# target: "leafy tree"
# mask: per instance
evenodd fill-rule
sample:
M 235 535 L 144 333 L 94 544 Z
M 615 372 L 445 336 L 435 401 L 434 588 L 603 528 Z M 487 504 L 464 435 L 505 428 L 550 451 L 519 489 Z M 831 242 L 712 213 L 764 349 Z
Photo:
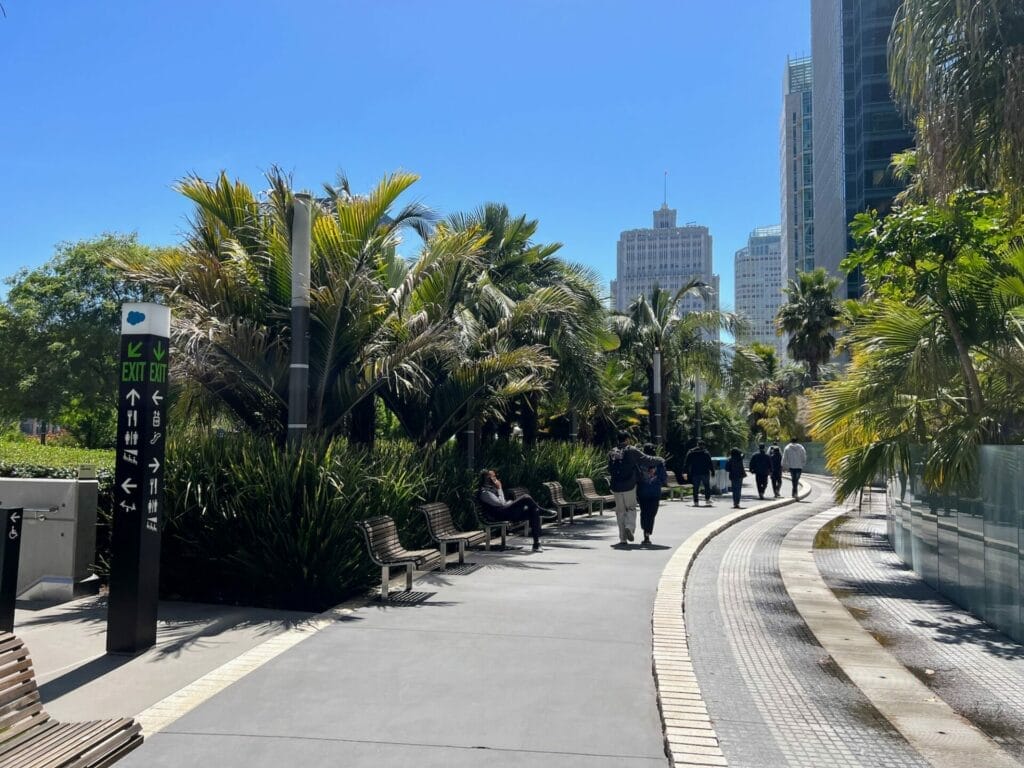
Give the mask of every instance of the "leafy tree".
M 1024 191 L 1024 5 L 1018 0 L 985 0 L 981 3 L 958 0 L 904 0 L 899 5 L 890 40 L 890 76 L 895 97 L 918 126 L 918 162 L 927 190 L 941 198 L 961 187 L 1000 188 L 1010 192 L 1019 207 Z
M 108 266 L 109 260 L 121 258 L 144 258 L 153 252 L 139 243 L 134 235 L 110 235 L 87 241 L 60 245 L 54 258 L 39 269 L 21 271 L 6 282 L 10 287 L 6 301 L 0 308 L 0 357 L 5 362 L 0 368 L 0 412 L 14 418 L 29 417 L 52 423 L 62 423 L 85 447 L 102 447 L 112 444 L 116 423 L 117 361 L 121 303 L 143 299 L 143 291 Z
M 789 335 L 787 349 L 792 359 L 806 362 L 812 386 L 820 381 L 821 367 L 829 361 L 835 348 L 837 339 L 833 332 L 841 327 L 841 310 L 834 293 L 840 282 L 829 275 L 822 267 L 810 272 L 802 272 L 783 289 L 788 299 L 779 309 L 776 320 L 779 333 Z

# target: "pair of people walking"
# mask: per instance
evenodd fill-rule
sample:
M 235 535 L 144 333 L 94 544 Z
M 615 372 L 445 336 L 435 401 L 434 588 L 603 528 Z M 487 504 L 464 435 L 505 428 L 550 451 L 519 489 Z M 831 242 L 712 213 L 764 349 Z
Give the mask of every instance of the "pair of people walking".
M 782 476 L 784 468 L 789 470 L 792 483 L 792 496 L 798 498 L 799 481 L 807 461 L 806 450 L 795 438 L 791 438 L 784 451 L 779 449 L 777 442 L 773 442 L 769 450 L 763 443 L 759 445 L 759 450 L 751 458 L 749 465 L 750 472 L 754 475 L 759 498 L 763 500 L 770 478 L 775 499 L 781 496 Z
M 618 445 L 609 454 L 608 467 L 611 489 L 614 497 L 619 536 L 619 546 L 626 546 L 635 539 L 637 503 L 640 507 L 640 522 L 644 537 L 641 546 L 650 546 L 655 518 L 660 502 L 662 486 L 668 481 L 664 460 L 655 455 L 654 445 L 646 444 L 643 451 L 630 444 L 630 436 L 625 432 L 618 432 Z

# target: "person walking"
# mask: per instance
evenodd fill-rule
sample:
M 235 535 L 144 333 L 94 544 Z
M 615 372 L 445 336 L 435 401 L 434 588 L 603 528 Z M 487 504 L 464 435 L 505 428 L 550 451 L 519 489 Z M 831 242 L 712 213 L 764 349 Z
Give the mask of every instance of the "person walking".
M 733 502 L 733 509 L 740 509 L 740 503 L 743 479 L 746 477 L 743 460 L 743 453 L 737 448 L 732 448 L 725 468 L 730 478 Z
M 540 513 L 544 511 L 531 496 L 525 495 L 513 501 L 506 501 L 501 482 L 494 470 L 485 469 L 481 472 L 477 498 L 481 505 L 483 516 L 490 521 L 519 521 L 528 520 L 533 541 L 533 551 L 541 551 L 539 538 L 541 531 Z
M 687 453 L 684 462 L 684 479 L 688 478 L 693 485 L 693 491 L 694 507 L 699 506 L 699 490 L 703 484 L 705 499 L 708 506 L 712 505 L 710 500 L 711 490 L 711 475 L 713 468 L 713 460 L 705 445 L 704 440 L 698 440 L 696 446 Z
M 649 443 L 644 445 L 643 452 L 653 458 L 641 469 L 637 486 L 637 499 L 640 509 L 640 522 L 644 537 L 641 546 L 650 546 L 655 519 L 660 503 L 662 487 L 667 483 L 667 476 L 664 459 L 655 455 L 655 447 Z
M 782 451 L 778 445 L 777 441 L 773 441 L 769 449 L 769 457 L 771 461 L 771 479 L 774 497 L 778 499 L 781 495 L 782 479 Z
M 619 535 L 619 545 L 623 546 L 634 540 L 636 521 L 637 501 L 636 488 L 640 470 L 651 458 L 630 443 L 630 435 L 621 430 L 618 434 L 618 445 L 609 453 L 608 468 L 611 489 L 614 496 Z
M 760 443 L 758 452 L 752 455 L 749 464 L 750 471 L 754 476 L 759 499 L 764 499 L 764 494 L 767 487 L 769 478 L 772 473 L 772 461 L 767 453 L 765 443 Z
M 792 483 L 792 494 L 793 498 L 798 498 L 799 482 L 803 470 L 806 464 L 806 449 L 792 436 L 783 451 L 781 466 L 789 471 Z

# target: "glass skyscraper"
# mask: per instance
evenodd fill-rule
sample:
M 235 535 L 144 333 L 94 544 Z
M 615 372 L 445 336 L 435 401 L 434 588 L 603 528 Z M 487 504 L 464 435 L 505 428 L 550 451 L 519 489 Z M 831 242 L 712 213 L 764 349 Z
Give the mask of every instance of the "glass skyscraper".
M 887 43 L 899 0 L 812 0 L 813 113 L 815 262 L 840 277 L 839 265 L 852 245 L 848 232 L 849 223 L 856 214 L 871 207 L 885 213 L 902 187 L 888 171 L 892 155 L 913 146 L 913 138 L 891 97 L 887 66 Z M 850 274 L 841 295 L 854 298 L 860 295 L 860 275 Z
M 814 170 L 813 147 L 812 60 L 808 58 L 788 59 L 785 76 L 783 108 L 780 127 L 780 140 L 781 250 L 783 262 L 782 280 L 788 281 L 795 278 L 797 272 L 814 270 L 815 266 L 814 200 L 813 174 Z

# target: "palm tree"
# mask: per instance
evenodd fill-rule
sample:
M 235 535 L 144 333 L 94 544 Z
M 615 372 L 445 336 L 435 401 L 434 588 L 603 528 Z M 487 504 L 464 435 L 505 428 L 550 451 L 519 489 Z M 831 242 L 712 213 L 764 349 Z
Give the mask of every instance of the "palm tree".
M 919 163 L 927 187 L 940 198 L 960 187 L 1001 188 L 1012 194 L 1019 205 L 1024 187 L 1024 5 L 1018 0 L 902 0 L 896 15 L 889 45 L 889 71 L 895 97 L 918 126 Z
M 841 311 L 834 294 L 839 284 L 839 279 L 830 277 L 822 267 L 810 272 L 802 272 L 783 289 L 788 299 L 779 309 L 776 319 L 778 332 L 789 336 L 787 349 L 792 359 L 806 362 L 812 386 L 819 382 L 821 367 L 829 361 L 835 348 L 837 339 L 833 332 L 841 327 Z
M 694 278 L 673 294 L 655 285 L 649 296 L 637 296 L 626 312 L 612 316 L 612 327 L 621 340 L 622 354 L 632 360 L 637 369 L 643 372 L 650 404 L 652 434 L 654 430 L 654 350 L 661 350 L 661 391 L 667 402 L 671 383 L 681 381 L 685 375 L 700 375 L 705 381 L 713 383 L 720 379 L 721 348 L 719 344 L 709 338 L 711 333 L 720 329 L 734 331 L 738 323 L 734 315 L 714 310 L 683 312 L 680 304 L 686 296 L 697 295 L 707 298 L 707 285 Z M 663 408 L 659 433 L 666 436 L 669 419 L 668 408 Z

